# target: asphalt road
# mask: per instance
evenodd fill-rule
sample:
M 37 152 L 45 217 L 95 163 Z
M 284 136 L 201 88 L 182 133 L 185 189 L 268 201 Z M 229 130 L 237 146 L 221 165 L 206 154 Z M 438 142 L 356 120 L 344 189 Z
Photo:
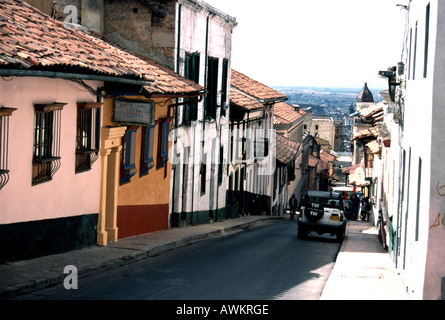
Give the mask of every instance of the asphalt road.
M 78 280 L 78 288 L 69 290 L 60 285 L 21 295 L 14 298 L 20 300 L 87 300 L 96 299 L 119 300 L 318 300 L 334 265 L 340 246 L 333 238 L 311 234 L 307 240 L 297 240 L 297 221 L 283 220 L 265 221 L 264 223 L 249 229 L 222 237 L 204 241 L 164 253 L 158 256 L 136 262 L 114 269 L 89 275 Z

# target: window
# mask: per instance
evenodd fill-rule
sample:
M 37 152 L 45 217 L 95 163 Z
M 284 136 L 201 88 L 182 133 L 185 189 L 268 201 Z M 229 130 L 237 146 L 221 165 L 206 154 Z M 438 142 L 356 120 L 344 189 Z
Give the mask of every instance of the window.
M 219 59 L 210 57 L 208 59 L 208 64 L 207 87 L 208 93 L 205 102 L 205 119 L 215 119 L 216 117 L 217 100 L 218 94 L 218 69 Z
M 207 154 L 205 152 L 203 155 L 203 158 L 201 162 L 200 168 L 201 186 L 201 195 L 205 194 L 206 190 L 206 174 L 207 170 L 206 165 Z
M 141 154 L 141 167 L 140 176 L 148 175 L 150 169 L 154 167 L 154 159 L 153 155 L 154 143 L 154 137 L 155 129 L 154 125 L 149 127 L 142 127 L 142 138 L 141 149 L 142 147 Z
M 61 112 L 65 104 L 59 103 L 49 104 L 50 105 L 36 104 L 35 107 L 34 138 L 33 160 L 32 181 L 32 185 L 38 184 L 52 180 L 53 175 L 57 172 L 61 165 L 60 148 L 61 120 Z
M 100 103 L 78 103 L 77 114 L 76 152 L 76 157 L 75 172 L 78 173 L 91 170 L 93 163 L 97 160 L 99 155 L 100 133 Z
M 131 126 L 133 127 L 128 128 L 123 138 L 123 143 L 122 141 L 123 149 L 122 154 L 120 182 L 121 185 L 130 182 L 131 178 L 136 174 L 136 164 L 135 166 L 136 150 L 137 127 Z
M 225 111 L 227 107 L 227 105 L 224 109 L 224 104 L 227 103 L 228 89 L 228 79 L 229 65 L 229 61 L 226 59 L 223 60 L 222 79 L 221 98 L 221 106 L 223 107 L 221 111 L 224 116 L 225 116 Z
M 0 190 L 7 184 L 9 180 L 8 159 L 8 154 L 9 132 L 9 118 L 16 109 L 10 108 L 0 108 Z
M 255 147 L 254 154 L 255 158 L 257 158 L 261 159 L 267 157 L 269 153 L 269 139 L 267 138 L 261 137 L 257 137 L 257 138 L 254 143 L 255 143 Z
M 228 188 L 227 195 L 227 199 L 228 203 L 231 203 L 234 198 L 233 193 L 234 195 L 233 188 L 233 174 L 232 172 L 229 176 Z
M 158 169 L 162 167 L 163 165 L 167 163 L 168 159 L 169 136 L 170 128 L 170 119 L 160 123 L 159 146 L 158 159 L 158 163 L 157 167 Z
M 184 77 L 193 81 L 199 84 L 199 74 L 200 54 L 198 53 L 190 54 L 192 53 L 186 53 L 185 58 Z M 197 121 L 197 115 L 198 103 L 192 103 L 184 105 L 183 119 L 183 123 L 190 126 L 191 121 Z M 185 102 L 189 101 L 194 99 L 185 99 Z
M 430 8 L 430 4 L 428 4 L 426 8 L 426 13 L 425 32 L 425 38 L 424 57 L 424 72 L 423 77 L 426 78 L 427 76 L 428 55 L 429 36 Z
M 218 185 L 221 185 L 223 180 L 223 174 L 224 166 L 223 168 L 224 158 L 224 148 L 222 147 L 220 147 L 219 161 L 218 166 Z

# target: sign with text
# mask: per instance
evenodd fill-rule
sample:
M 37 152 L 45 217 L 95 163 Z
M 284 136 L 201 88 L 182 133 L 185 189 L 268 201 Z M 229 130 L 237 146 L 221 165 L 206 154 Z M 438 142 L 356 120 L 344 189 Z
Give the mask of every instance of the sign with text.
M 114 117 L 114 122 L 126 124 L 154 125 L 154 102 L 147 100 L 115 100 Z

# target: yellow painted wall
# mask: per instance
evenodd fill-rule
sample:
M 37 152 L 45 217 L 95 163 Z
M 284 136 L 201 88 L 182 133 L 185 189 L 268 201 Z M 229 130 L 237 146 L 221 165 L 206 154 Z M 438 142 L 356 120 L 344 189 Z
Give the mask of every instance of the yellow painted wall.
M 146 205 L 169 204 L 171 165 L 169 161 L 166 163 L 167 168 L 163 167 L 159 169 L 156 168 L 157 164 L 158 144 L 159 126 L 157 123 L 155 127 L 154 150 L 154 166 L 147 175 L 139 177 L 140 169 L 142 130 L 140 126 L 137 132 L 136 156 L 135 161 L 137 172 L 131 179 L 129 183 L 119 186 L 118 195 L 118 206 L 133 205 Z M 104 98 L 103 115 L 103 126 L 119 126 L 119 124 L 113 122 L 114 98 Z M 168 117 L 168 106 L 173 103 L 172 99 L 152 99 L 155 103 L 155 120 L 164 119 Z M 147 100 L 142 96 L 124 98 L 128 100 Z M 169 148 L 172 146 L 172 142 L 169 142 Z

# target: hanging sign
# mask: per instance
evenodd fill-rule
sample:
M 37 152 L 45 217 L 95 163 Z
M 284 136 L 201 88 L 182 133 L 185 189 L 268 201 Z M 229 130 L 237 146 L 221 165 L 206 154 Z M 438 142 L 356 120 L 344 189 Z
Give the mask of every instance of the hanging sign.
M 149 100 L 115 100 L 114 117 L 114 122 L 126 124 L 154 125 L 154 102 Z

